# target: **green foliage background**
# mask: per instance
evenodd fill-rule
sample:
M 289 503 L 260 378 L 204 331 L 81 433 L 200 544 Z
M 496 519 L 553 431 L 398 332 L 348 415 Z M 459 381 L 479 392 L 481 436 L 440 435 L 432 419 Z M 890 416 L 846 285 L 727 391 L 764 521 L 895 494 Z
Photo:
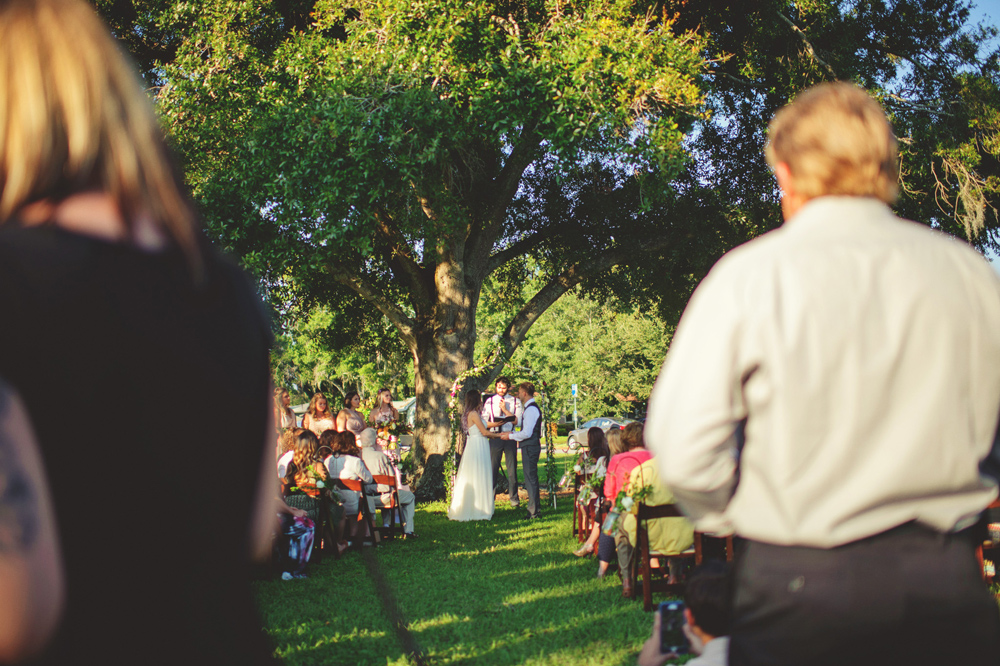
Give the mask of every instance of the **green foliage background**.
M 550 373 L 560 392 L 570 377 L 586 387 L 594 409 L 616 410 L 606 387 L 643 390 L 649 358 L 666 339 L 694 286 L 723 251 L 781 224 L 778 193 L 762 156 L 767 121 L 803 88 L 832 79 L 856 80 L 884 104 L 900 140 L 901 197 L 896 212 L 965 239 L 981 250 L 998 250 L 1000 167 L 1000 68 L 994 27 L 969 25 L 969 3 L 963 0 L 580 0 L 481 1 L 411 0 L 96 0 L 96 5 L 141 66 L 214 241 L 238 255 L 256 277 L 291 341 L 277 357 L 285 371 L 317 381 L 331 373 L 365 382 L 400 380 L 401 348 L 411 357 L 425 452 L 442 452 L 448 444 L 444 397 L 453 378 L 469 367 L 482 344 L 529 345 L 535 369 Z M 582 297 L 571 311 L 557 310 L 549 331 L 528 343 L 528 331 L 569 292 Z M 635 347 L 628 358 L 588 352 L 586 342 Z M 588 328 L 581 312 L 616 312 L 597 328 Z M 647 325 L 654 311 L 662 322 L 659 343 L 643 331 Z M 318 349 L 337 357 L 318 373 Z M 614 362 L 626 369 L 612 378 L 601 365 Z M 532 292 L 490 286 L 530 283 Z

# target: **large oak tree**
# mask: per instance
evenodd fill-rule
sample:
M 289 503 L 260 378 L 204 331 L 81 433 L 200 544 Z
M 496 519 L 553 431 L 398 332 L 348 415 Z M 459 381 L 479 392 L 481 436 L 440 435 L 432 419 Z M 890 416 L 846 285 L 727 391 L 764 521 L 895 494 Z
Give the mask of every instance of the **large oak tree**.
M 967 237 L 982 248 L 995 246 L 1000 131 L 996 56 L 977 51 L 985 34 L 967 26 L 967 6 L 955 0 L 840 1 L 634 0 L 467 2 L 452 0 L 259 0 L 255 2 L 118 0 L 98 3 L 157 89 L 158 103 L 213 237 L 243 258 L 278 307 L 321 302 L 366 330 L 387 320 L 414 357 L 422 445 L 432 469 L 449 441 L 444 399 L 453 378 L 471 365 L 476 338 L 476 312 L 486 278 L 515 287 L 530 264 L 538 291 L 514 310 L 496 342 L 512 351 L 546 307 L 578 284 L 593 293 L 654 302 L 668 318 L 676 314 L 703 273 L 724 250 L 780 223 L 775 187 L 761 157 L 766 121 L 796 91 L 825 79 L 853 79 L 873 91 L 888 108 L 903 144 L 901 213 Z

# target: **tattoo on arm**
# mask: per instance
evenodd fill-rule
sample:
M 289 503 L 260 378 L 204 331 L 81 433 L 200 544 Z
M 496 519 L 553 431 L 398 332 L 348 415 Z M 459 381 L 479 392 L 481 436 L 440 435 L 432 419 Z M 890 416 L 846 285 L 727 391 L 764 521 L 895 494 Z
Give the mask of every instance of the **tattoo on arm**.
M 22 552 L 30 548 L 36 539 L 38 531 L 38 501 L 37 494 L 18 454 L 18 447 L 14 440 L 15 433 L 11 430 L 14 406 L 9 387 L 0 380 L 0 555 Z

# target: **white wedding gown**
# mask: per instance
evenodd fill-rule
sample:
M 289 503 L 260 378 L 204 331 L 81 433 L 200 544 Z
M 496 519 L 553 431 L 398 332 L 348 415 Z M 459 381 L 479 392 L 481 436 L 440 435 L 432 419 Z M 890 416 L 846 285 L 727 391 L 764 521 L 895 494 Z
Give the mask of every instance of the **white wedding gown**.
M 485 520 L 491 519 L 494 512 L 494 494 L 489 439 L 483 435 L 475 425 L 470 425 L 466 446 L 460 461 L 454 487 L 451 505 L 448 510 L 449 519 L 458 521 Z

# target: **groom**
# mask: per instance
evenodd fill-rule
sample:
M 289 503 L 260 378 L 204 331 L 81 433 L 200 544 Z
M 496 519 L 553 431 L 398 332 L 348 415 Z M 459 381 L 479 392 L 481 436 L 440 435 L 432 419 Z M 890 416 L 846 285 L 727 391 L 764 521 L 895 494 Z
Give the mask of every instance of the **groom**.
M 514 396 L 508 394 L 512 381 L 507 377 L 501 376 L 495 382 L 495 394 L 486 400 L 481 415 L 486 427 L 495 432 L 509 432 L 521 421 L 522 405 Z M 519 507 L 517 468 L 517 447 L 516 442 L 502 440 L 498 438 L 490 438 L 490 445 L 494 492 L 499 475 L 501 459 L 505 457 L 508 481 L 508 489 L 511 505 L 514 509 Z
M 513 440 L 519 442 L 522 455 L 522 461 L 526 487 L 528 494 L 528 511 L 526 518 L 531 519 L 538 518 L 540 509 L 540 490 L 537 467 L 540 455 L 540 446 L 542 422 L 540 408 L 534 401 L 534 385 L 528 382 L 524 382 L 518 386 L 518 396 L 524 406 L 521 431 L 505 432 L 501 435 L 503 440 Z

